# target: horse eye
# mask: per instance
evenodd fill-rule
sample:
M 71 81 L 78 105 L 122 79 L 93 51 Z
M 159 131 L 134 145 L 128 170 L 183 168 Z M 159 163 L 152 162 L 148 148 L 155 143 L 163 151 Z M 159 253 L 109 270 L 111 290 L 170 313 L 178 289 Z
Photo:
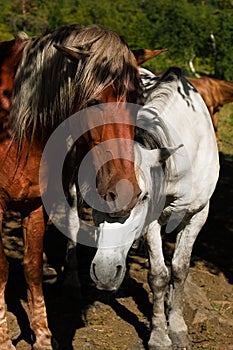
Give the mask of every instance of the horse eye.
M 149 195 L 148 191 L 147 193 L 144 193 L 141 198 L 140 198 L 142 202 L 148 199 Z
M 95 99 L 92 99 L 87 102 L 87 107 L 98 106 L 101 102 L 99 100 Z

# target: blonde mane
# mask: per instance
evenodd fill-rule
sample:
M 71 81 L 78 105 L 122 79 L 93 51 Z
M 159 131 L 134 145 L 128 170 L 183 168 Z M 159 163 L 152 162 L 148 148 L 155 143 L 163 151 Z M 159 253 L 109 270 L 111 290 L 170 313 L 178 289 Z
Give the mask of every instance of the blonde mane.
M 12 104 L 11 115 L 14 135 L 20 143 L 26 137 L 31 140 L 34 136 L 46 138 L 61 122 L 75 112 L 85 107 L 90 99 L 98 95 L 108 86 L 113 84 L 118 98 L 126 96 L 127 102 L 140 103 L 139 98 L 142 94 L 140 82 L 134 57 L 123 39 L 116 33 L 104 30 L 95 25 L 86 27 L 75 25 L 64 27 L 38 37 L 28 39 L 16 75 Z M 81 52 L 80 59 L 75 62 L 68 59 L 58 52 L 54 45 L 62 45 L 75 48 Z

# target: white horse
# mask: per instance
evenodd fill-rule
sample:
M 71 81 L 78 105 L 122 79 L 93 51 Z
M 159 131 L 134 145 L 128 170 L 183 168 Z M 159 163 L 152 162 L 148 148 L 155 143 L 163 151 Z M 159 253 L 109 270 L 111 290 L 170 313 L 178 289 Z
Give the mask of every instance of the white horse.
M 183 316 L 184 283 L 188 274 L 193 245 L 208 215 L 209 201 L 214 191 L 219 173 L 218 151 L 212 122 L 205 104 L 196 90 L 182 75 L 178 68 L 171 68 L 158 80 L 144 70 L 142 78 L 153 81 L 153 86 L 146 89 L 147 98 L 145 106 L 138 113 L 138 129 L 136 137 L 135 153 L 136 157 L 135 164 L 139 183 L 142 193 L 137 204 L 131 212 L 130 216 L 124 220 L 112 222 L 108 216 L 96 212 L 94 216 L 99 228 L 97 239 L 98 248 L 91 265 L 91 277 L 98 289 L 113 290 L 118 289 L 125 275 L 127 254 L 134 241 L 144 234 L 147 241 L 150 262 L 149 281 L 153 294 L 153 309 L 151 333 L 149 343 L 149 350 L 191 349 L 187 328 Z M 170 267 L 166 266 L 162 249 L 161 228 L 166 225 L 166 233 L 176 230 L 177 234 L 175 248 Z

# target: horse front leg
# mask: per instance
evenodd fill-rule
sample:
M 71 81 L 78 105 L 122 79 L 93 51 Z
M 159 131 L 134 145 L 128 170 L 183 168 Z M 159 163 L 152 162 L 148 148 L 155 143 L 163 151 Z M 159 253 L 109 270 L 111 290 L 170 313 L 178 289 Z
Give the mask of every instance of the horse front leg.
M 15 350 L 15 348 L 12 344 L 9 338 L 8 333 L 6 315 L 5 294 L 5 288 L 8 278 L 8 262 L 6 256 L 4 252 L 3 244 L 1 234 L 0 235 L 0 349 L 3 350 Z M 0 209 L 0 233 L 2 233 L 2 225 L 3 211 L 4 210 Z
M 172 340 L 174 349 L 190 350 L 191 348 L 188 332 L 188 329 L 183 317 L 184 297 L 184 286 L 189 270 L 191 255 L 194 243 L 201 229 L 205 222 L 208 215 L 209 203 L 200 212 L 194 215 L 184 229 L 177 234 L 176 244 L 172 261 L 171 274 L 171 283 L 168 294 L 169 324 L 169 336 Z
M 68 236 L 69 238 L 67 244 L 67 249 L 64 267 L 64 272 L 63 274 L 64 278 L 63 285 L 68 295 L 72 296 L 78 299 L 81 299 L 81 286 L 79 277 L 78 272 L 77 245 L 77 237 L 80 226 L 78 211 L 78 192 L 75 184 L 70 180 L 67 192 L 67 196 L 69 204 L 70 205 L 66 213 L 67 223 Z
M 148 344 L 150 350 L 172 350 L 172 343 L 168 335 L 167 322 L 164 307 L 164 302 L 165 294 L 167 290 L 169 281 L 169 272 L 165 264 L 164 259 L 162 248 L 162 241 L 160 232 L 161 228 L 157 221 L 154 221 L 149 227 L 147 234 L 147 240 L 149 255 L 150 263 L 149 278 L 149 282 L 151 289 L 153 293 L 153 310 L 151 326 L 152 326 L 151 331 L 150 339 Z
M 42 287 L 43 261 L 43 249 L 45 226 L 43 207 L 41 206 L 24 217 L 23 222 L 24 239 L 25 243 L 24 266 L 25 277 L 28 285 L 28 298 L 30 314 L 30 325 L 35 337 L 35 342 L 33 345 L 33 350 L 52 350 L 51 341 L 51 333 L 48 327 L 47 316 Z

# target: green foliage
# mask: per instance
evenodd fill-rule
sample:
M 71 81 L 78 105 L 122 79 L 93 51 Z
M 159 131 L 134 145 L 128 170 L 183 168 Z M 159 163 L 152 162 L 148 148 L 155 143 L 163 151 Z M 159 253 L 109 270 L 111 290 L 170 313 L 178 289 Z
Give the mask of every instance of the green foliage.
M 218 32 L 216 35 L 216 68 L 217 74 L 219 78 L 225 79 L 233 81 L 233 71 L 232 67 L 233 55 L 233 48 L 232 44 L 233 40 L 233 16 L 232 12 L 228 13 L 229 12 L 221 12 L 218 18 L 218 26 L 217 28 Z
M 232 18 L 233 0 L 155 0 L 102 0 L 18 0 L 5 0 L 0 3 L 0 40 L 9 40 L 15 32 L 23 30 L 30 35 L 36 35 L 49 29 L 53 29 L 66 24 L 76 23 L 87 25 L 95 23 L 101 25 L 105 28 L 116 31 L 125 37 L 131 48 L 147 48 L 154 49 L 167 47 L 169 51 L 145 64 L 145 66 L 156 71 L 162 71 L 173 65 L 177 65 L 183 68 L 187 74 L 191 74 L 188 61 L 192 60 L 196 69 L 200 73 L 211 74 L 215 73 L 218 78 L 233 80 L 232 63 L 233 52 L 232 43 L 233 22 Z

